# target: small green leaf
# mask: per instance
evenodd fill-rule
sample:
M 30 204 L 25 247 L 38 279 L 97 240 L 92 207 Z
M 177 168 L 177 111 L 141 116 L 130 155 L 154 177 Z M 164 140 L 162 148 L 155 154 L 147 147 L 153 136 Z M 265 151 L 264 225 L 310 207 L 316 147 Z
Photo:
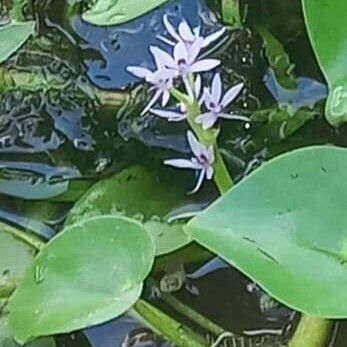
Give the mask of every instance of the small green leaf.
M 204 212 L 189 222 L 186 229 L 195 240 L 222 257 L 258 283 L 274 297 L 291 307 L 303 312 L 330 318 L 347 318 L 347 251 L 347 224 L 346 213 L 347 191 L 346 173 L 347 149 L 325 146 L 305 148 L 288 153 L 269 162 L 257 170 L 223 196 Z
M 119 24 L 129 21 L 138 17 L 156 8 L 169 1 L 170 0 L 97 0 L 95 4 L 87 11 L 83 15 L 84 20 L 91 23 L 95 25 L 103 26 L 107 26 Z
M 4 26 L 0 27 L 0 64 L 6 60 L 24 44 L 27 40 L 34 32 L 35 26 L 35 22 L 31 21 L 26 22 L 14 22 Z
M 70 212 L 66 221 L 66 225 L 70 224 L 87 217 L 106 214 L 123 214 L 129 217 L 137 219 L 142 222 L 145 229 L 153 236 L 156 241 L 157 249 L 156 254 L 160 255 L 168 253 L 182 247 L 190 242 L 189 238 L 183 231 L 184 222 L 179 222 L 169 223 L 166 217 L 174 208 L 180 207 L 180 205 L 186 198 L 186 194 L 183 189 L 178 189 L 159 179 L 151 172 L 144 168 L 139 166 L 135 166 L 124 170 L 120 173 L 110 178 L 101 181 L 92 186 L 82 198 L 78 201 Z
M 26 274 L 21 284 L 15 292 L 8 305 L 9 315 L 9 325 L 17 342 L 24 343 L 36 337 L 68 332 L 99 324 L 118 316 L 130 308 L 138 299 L 142 290 L 142 282 L 151 269 L 155 253 L 155 246 L 151 236 L 135 221 L 123 217 L 103 216 L 84 220 L 67 228 L 50 241 L 37 256 L 32 266 Z
M 302 0 L 307 28 L 312 45 L 319 63 L 328 83 L 330 91 L 326 106 L 326 117 L 330 124 L 337 126 L 347 121 L 347 67 L 346 63 L 347 51 L 347 45 L 345 25 L 345 21 L 347 10 L 347 1 L 341 0 L 332 1 L 322 0 Z

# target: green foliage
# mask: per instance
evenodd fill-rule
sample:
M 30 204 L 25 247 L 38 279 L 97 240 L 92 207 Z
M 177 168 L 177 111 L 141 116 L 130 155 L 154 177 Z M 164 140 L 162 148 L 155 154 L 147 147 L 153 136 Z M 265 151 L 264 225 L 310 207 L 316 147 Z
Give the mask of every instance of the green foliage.
M 106 26 L 120 24 L 129 21 L 138 17 L 169 1 L 167 0 L 97 0 L 88 11 L 83 14 L 83 19 L 95 25 Z
M 330 1 L 322 0 L 302 0 L 307 28 L 313 48 L 321 68 L 328 83 L 330 91 L 326 106 L 326 117 L 330 124 L 337 126 L 347 121 L 347 67 L 346 63 L 347 51 L 347 45 L 345 25 L 345 19 L 347 11 L 347 2 L 343 0 Z
M 0 223 L 0 297 L 6 297 L 14 290 L 16 282 L 22 277 L 27 267 L 31 264 L 34 257 L 34 253 L 31 247 L 15 237 L 16 230 L 14 228 L 3 223 Z
M 344 289 L 347 283 L 346 260 L 347 262 L 346 209 L 347 185 L 345 180 L 346 174 L 347 150 L 328 146 L 316 146 L 297 150 L 278 157 L 257 170 L 223 196 L 204 212 L 189 222 L 186 229 L 194 239 L 225 259 L 259 284 L 273 296 L 289 306 L 303 312 L 331 318 L 347 318 L 347 293 Z
M 278 81 L 282 87 L 289 89 L 293 89 L 297 88 L 297 84 L 295 76 L 293 72 L 295 65 L 291 63 L 290 57 L 282 45 L 272 34 L 268 29 L 258 24 L 256 27 L 264 42 L 265 55 L 268 61 L 269 65 L 273 70 L 275 74 Z
M 6 60 L 24 44 L 30 36 L 34 33 L 35 24 L 32 20 L 27 22 L 13 22 L 4 26 L 0 27 L 0 43 L 1 41 L 0 50 L 0 64 Z
M 144 168 L 139 166 L 135 166 L 124 170 L 120 173 L 110 178 L 101 181 L 92 186 L 82 198 L 78 201 L 70 212 L 66 221 L 66 225 L 73 223 L 87 217 L 106 214 L 123 214 L 129 217 L 135 218 L 142 222 L 145 229 L 153 236 L 156 241 L 157 249 L 156 253 L 159 255 L 171 252 L 189 243 L 190 241 L 183 231 L 183 222 L 168 223 L 166 216 L 185 199 L 186 194 L 183 189 L 170 186 L 168 182 L 164 182 L 158 178 L 151 172 Z
M 155 252 L 155 245 L 149 234 L 138 223 L 123 217 L 103 216 L 84 220 L 66 228 L 46 245 L 35 259 L 29 270 L 8 304 L 9 316 L 9 325 L 17 342 L 24 343 L 36 337 L 72 331 L 101 323 L 118 316 L 130 308 L 138 299 L 142 290 L 142 282 L 151 269 Z

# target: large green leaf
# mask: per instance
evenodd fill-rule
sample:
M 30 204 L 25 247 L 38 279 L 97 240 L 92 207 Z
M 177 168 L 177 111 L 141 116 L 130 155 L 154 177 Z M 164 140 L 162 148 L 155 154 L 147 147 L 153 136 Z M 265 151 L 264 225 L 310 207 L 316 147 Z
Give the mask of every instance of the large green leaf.
M 0 64 L 6 60 L 17 50 L 25 43 L 25 41 L 34 33 L 35 23 L 36 22 L 30 21 L 26 22 L 16 22 L 0 27 Z
M 142 222 L 146 230 L 151 233 L 156 241 L 157 249 L 156 254 L 159 255 L 171 252 L 185 245 L 191 241 L 183 231 L 184 222 L 179 222 L 169 223 L 167 216 L 174 208 L 179 207 L 182 202 L 186 199 L 186 194 L 183 189 L 178 189 L 159 179 L 151 172 L 141 166 L 136 166 L 125 170 L 120 173 L 110 178 L 101 181 L 92 186 L 82 198 L 77 202 L 67 218 L 66 225 L 73 223 L 83 218 L 97 215 L 110 214 L 124 214 L 129 217 L 135 218 Z
M 18 232 L 14 228 L 1 222 L 0 225 L 0 298 L 9 295 L 14 288 L 17 282 L 23 275 L 25 271 L 32 262 L 34 255 L 33 249 L 23 242 L 14 236 Z
M 8 305 L 9 313 L 9 324 L 15 338 L 19 343 L 23 343 L 35 337 L 72 331 L 101 323 L 120 315 L 130 308 L 140 296 L 142 289 L 142 282 L 151 269 L 155 252 L 154 242 L 149 234 L 135 221 L 123 217 L 103 216 L 84 220 L 65 229 L 48 243 L 35 259 L 33 265 L 26 274 L 21 284 L 15 292 Z
M 97 0 L 93 6 L 87 11 L 83 15 L 84 20 L 91 23 L 95 25 L 99 25 L 104 26 L 120 24 L 129 21 L 138 17 L 156 8 L 170 0 Z
M 326 0 L 302 0 L 307 28 L 314 51 L 328 83 L 330 91 L 326 106 L 326 116 L 328 121 L 335 126 L 347 121 L 347 66 L 346 62 L 347 52 L 347 45 L 345 25 L 345 19 L 347 12 L 347 1 L 343 0 L 328 1 Z
M 347 225 L 346 213 L 347 197 L 347 185 L 346 176 L 347 150 L 342 148 L 317 146 L 297 150 L 281 156 L 269 162 L 257 170 L 223 196 L 204 212 L 190 221 L 186 229 L 194 239 L 222 257 L 255 281 L 276 298 L 291 307 L 304 312 L 332 318 L 347 318 Z

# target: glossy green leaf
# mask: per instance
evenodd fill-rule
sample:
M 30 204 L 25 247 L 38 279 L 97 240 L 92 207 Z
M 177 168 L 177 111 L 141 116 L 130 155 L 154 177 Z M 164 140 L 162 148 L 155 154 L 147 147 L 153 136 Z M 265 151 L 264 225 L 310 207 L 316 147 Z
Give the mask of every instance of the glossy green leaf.
M 346 205 L 347 201 L 347 187 L 346 174 L 347 150 L 342 148 L 317 146 L 300 149 L 278 157 L 264 165 L 242 181 L 213 204 L 204 212 L 189 222 L 186 229 L 194 239 L 225 259 L 260 285 L 278 300 L 297 310 L 330 318 L 347 318 L 347 233 Z
M 120 173 L 110 178 L 101 181 L 92 186 L 82 198 L 78 201 L 70 212 L 65 225 L 73 223 L 83 218 L 97 215 L 110 214 L 122 214 L 137 219 L 142 222 L 146 230 L 151 233 L 156 241 L 157 249 L 156 255 L 159 255 L 171 252 L 189 243 L 189 239 L 183 231 L 184 222 L 179 222 L 169 223 L 167 216 L 173 209 L 179 207 L 182 202 L 186 199 L 186 194 L 183 189 L 170 186 L 168 182 L 164 182 L 155 176 L 155 174 L 140 166 L 137 166 L 124 170 Z
M 34 32 L 35 22 L 31 21 L 26 22 L 16 22 L 0 27 L 0 64 L 6 60 L 23 45 L 26 41 Z
M 319 63 L 328 83 L 330 91 L 326 106 L 326 116 L 328 121 L 335 126 L 347 121 L 347 67 L 346 63 L 347 51 L 347 45 L 345 25 L 345 19 L 347 11 L 347 2 L 343 0 L 330 1 L 324 0 L 302 0 L 307 28 L 313 48 Z
M 68 227 L 49 242 L 35 259 L 33 265 L 26 274 L 21 284 L 15 292 L 8 305 L 9 315 L 9 324 L 15 338 L 19 343 L 23 343 L 35 337 L 73 331 L 101 323 L 118 316 L 130 308 L 140 296 L 142 289 L 142 282 L 151 269 L 155 253 L 155 246 L 151 236 L 145 231 L 139 223 L 124 217 L 103 216 L 87 219 Z
M 84 20 L 91 23 L 95 25 L 106 26 L 120 24 L 129 21 L 138 17 L 152 10 L 169 1 L 170 0 L 97 0 L 93 6 L 87 11 L 83 15 Z
M 15 228 L 0 222 L 0 297 L 7 297 L 14 289 L 16 284 L 22 277 L 25 271 L 32 262 L 34 257 L 34 250 L 29 246 L 14 236 L 17 232 Z

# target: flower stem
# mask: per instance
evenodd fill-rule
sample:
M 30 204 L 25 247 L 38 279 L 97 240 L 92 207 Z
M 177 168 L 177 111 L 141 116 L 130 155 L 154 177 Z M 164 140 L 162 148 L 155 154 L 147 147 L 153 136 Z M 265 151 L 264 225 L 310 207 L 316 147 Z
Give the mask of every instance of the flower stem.
M 144 321 L 149 323 L 150 327 L 155 331 L 157 331 L 167 339 L 172 342 L 179 347 L 206 347 L 204 339 L 198 335 L 194 333 L 182 324 L 176 321 L 149 303 L 141 299 L 137 301 L 134 307 L 134 310 Z
M 289 343 L 289 347 L 322 347 L 326 346 L 327 341 L 333 322 L 330 320 L 310 315 L 302 315 L 301 319 L 297 328 L 294 335 Z

